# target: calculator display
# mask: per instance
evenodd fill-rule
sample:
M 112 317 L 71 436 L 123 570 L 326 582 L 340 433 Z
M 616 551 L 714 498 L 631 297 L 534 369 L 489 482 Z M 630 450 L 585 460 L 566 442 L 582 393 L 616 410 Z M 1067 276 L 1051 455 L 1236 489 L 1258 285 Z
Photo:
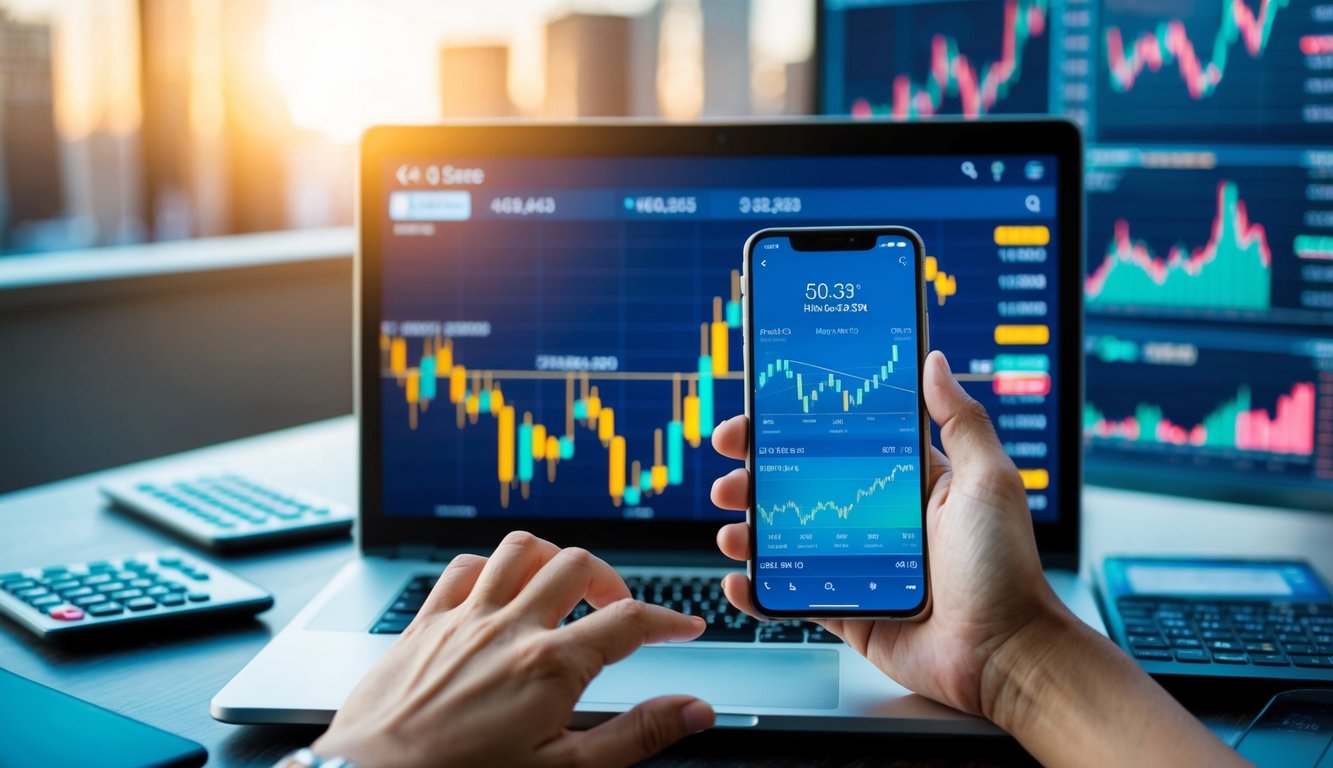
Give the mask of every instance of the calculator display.
M 1330 594 L 1317 575 L 1307 563 L 1297 562 L 1126 559 L 1114 558 L 1107 561 L 1106 570 L 1108 589 L 1115 595 L 1272 599 L 1306 602 L 1330 601 Z

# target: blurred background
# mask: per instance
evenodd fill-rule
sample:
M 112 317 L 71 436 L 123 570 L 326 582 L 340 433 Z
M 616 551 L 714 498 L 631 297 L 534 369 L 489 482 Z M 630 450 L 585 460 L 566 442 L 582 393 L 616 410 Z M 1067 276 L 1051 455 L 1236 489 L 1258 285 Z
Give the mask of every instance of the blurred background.
M 813 42 L 814 0 L 502 0 L 483 3 L 455 0 L 0 0 L 0 254 L 29 253 L 352 223 L 354 148 L 360 131 L 374 123 L 430 122 L 453 117 L 515 117 L 644 116 L 686 120 L 706 115 L 805 113 L 813 108 L 809 61 Z

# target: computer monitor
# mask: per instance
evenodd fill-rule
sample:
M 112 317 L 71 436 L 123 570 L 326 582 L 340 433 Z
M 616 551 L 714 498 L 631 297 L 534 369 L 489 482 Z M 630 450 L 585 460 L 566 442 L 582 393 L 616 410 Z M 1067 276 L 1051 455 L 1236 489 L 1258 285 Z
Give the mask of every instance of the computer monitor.
M 712 480 L 738 467 L 709 446 L 716 423 L 744 411 L 742 345 L 742 248 L 750 235 L 763 227 L 898 224 L 915 228 L 926 242 L 930 342 L 947 352 L 963 386 L 989 407 L 1024 479 L 1043 556 L 1050 565 L 1074 565 L 1078 545 L 1080 320 L 1076 298 L 1081 278 L 1080 141 L 1072 123 L 1048 120 L 996 124 L 870 125 L 846 121 L 721 125 L 594 123 L 574 125 L 468 125 L 374 129 L 363 142 L 361 161 L 360 371 L 358 405 L 362 435 L 362 543 L 368 549 L 404 543 L 489 546 L 504 532 L 520 526 L 561 543 L 623 550 L 669 548 L 716 556 L 713 540 L 718 523 L 742 518 L 709 502 Z M 823 424 L 875 418 L 875 398 L 848 397 L 837 412 L 811 414 Z M 809 364 L 836 371 L 837 360 L 808 360 Z M 798 470 L 804 458 L 784 455 L 782 463 Z M 851 526 L 875 525 L 849 510 Z
M 1133 0 L 819 0 L 817 24 L 818 103 L 821 113 L 915 119 L 937 114 L 1063 113 L 1081 123 L 1087 142 L 1086 402 L 1082 419 L 1090 482 L 1255 503 L 1333 509 L 1333 246 L 1333 4 L 1231 0 L 1144 2 Z

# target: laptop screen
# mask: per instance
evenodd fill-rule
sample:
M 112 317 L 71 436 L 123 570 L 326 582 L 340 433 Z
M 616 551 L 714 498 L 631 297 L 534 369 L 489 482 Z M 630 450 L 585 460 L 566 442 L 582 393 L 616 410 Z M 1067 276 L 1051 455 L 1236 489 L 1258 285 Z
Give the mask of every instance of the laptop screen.
M 901 224 L 915 229 L 925 241 L 930 346 L 944 350 L 964 386 L 992 413 L 1000 438 L 1021 471 L 1035 520 L 1058 521 L 1060 464 L 1055 433 L 1058 318 L 1056 157 L 1050 156 L 706 157 L 391 157 L 380 168 L 379 388 L 380 430 L 381 509 L 385 517 L 721 521 L 738 517 L 709 503 L 710 484 L 739 464 L 716 455 L 709 442 L 715 424 L 743 411 L 741 253 L 747 237 L 763 227 Z

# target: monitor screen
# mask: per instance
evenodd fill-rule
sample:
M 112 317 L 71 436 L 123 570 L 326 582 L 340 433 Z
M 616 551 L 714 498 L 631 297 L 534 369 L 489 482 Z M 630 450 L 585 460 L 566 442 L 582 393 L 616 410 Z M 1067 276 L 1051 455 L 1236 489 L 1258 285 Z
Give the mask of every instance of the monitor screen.
M 1087 141 L 1086 403 L 1083 419 L 1089 481 L 1250 502 L 1326 508 L 1333 488 L 1333 4 L 1324 2 L 1069 0 L 820 0 L 818 27 L 819 106 L 822 113 L 912 119 L 935 114 L 1063 113 L 1081 123 Z
M 394 157 L 380 171 L 379 326 L 380 502 L 387 517 L 730 521 L 708 499 L 713 480 L 738 466 L 713 451 L 709 438 L 717 422 L 743 412 L 741 249 L 752 232 L 774 226 L 905 224 L 923 236 L 931 342 L 949 354 L 956 375 L 993 413 L 1000 436 L 1021 470 L 1036 521 L 1057 521 L 1061 461 L 1054 436 L 1058 361 L 1057 159 L 1053 156 L 948 156 L 494 157 Z

